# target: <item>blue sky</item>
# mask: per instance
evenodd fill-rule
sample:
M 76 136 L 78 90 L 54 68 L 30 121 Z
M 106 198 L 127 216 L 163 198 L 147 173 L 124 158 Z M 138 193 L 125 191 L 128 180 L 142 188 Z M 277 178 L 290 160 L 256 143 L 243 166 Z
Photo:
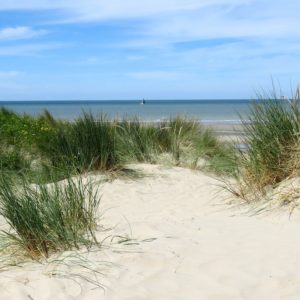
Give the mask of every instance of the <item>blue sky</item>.
M 271 85 L 271 77 L 280 83 L 282 90 L 289 94 L 299 81 L 300 69 L 300 0 L 154 0 L 150 1 L 134 0 L 0 0 L 0 100 L 19 99 L 150 99 L 177 99 L 248 98 L 255 96 L 255 90 L 262 88 L 268 89 Z

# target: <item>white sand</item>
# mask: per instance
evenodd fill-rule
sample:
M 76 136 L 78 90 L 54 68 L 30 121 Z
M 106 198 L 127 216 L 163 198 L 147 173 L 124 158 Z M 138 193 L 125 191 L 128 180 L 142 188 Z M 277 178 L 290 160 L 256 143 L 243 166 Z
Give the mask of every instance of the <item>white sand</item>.
M 80 279 L 75 283 L 72 279 L 48 276 L 49 266 L 30 263 L 21 268 L 12 267 L 0 274 L 0 299 L 27 300 L 61 299 L 168 300 L 194 300 L 208 299 L 212 300 L 259 299 L 300 299 L 300 256 L 299 219 L 296 215 L 290 221 L 287 215 L 280 218 L 276 216 L 250 216 L 220 204 L 228 195 L 217 187 L 218 181 L 201 173 L 179 168 L 167 168 L 143 165 L 143 170 L 151 176 L 137 180 L 116 180 L 110 183 L 105 183 L 102 189 L 102 210 L 106 210 L 102 218 L 102 225 L 116 227 L 111 231 L 99 233 L 99 240 L 109 235 L 132 236 L 132 245 L 114 244 L 109 248 L 87 254 L 92 265 L 105 273 L 102 281 L 107 287 L 104 291 Z M 111 266 L 102 266 L 95 262 L 102 260 L 110 262 Z M 77 273 L 71 267 L 70 272 Z

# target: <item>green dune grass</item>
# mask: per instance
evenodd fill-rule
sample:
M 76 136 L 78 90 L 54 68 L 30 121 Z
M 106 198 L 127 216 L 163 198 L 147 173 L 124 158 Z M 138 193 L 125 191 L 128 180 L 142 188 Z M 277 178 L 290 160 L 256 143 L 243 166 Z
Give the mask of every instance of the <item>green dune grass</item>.
M 41 115 L 36 117 L 21 115 L 2 109 L 0 113 L 0 137 L 1 141 L 0 154 L 0 166 L 3 171 L 9 171 L 13 173 L 26 173 L 33 181 L 37 178 L 44 178 L 45 182 L 55 177 L 59 180 L 67 177 L 71 174 L 76 174 L 91 171 L 117 171 L 122 169 L 126 163 L 137 162 L 162 163 L 161 157 L 164 153 L 171 156 L 173 165 L 191 166 L 195 167 L 197 162 L 200 158 L 208 161 L 206 170 L 227 174 L 233 173 L 234 166 L 229 155 L 232 151 L 229 146 L 219 141 L 212 131 L 187 118 L 177 117 L 165 122 L 155 124 L 143 123 L 136 118 L 119 121 L 108 120 L 104 115 L 96 116 L 89 113 L 85 113 L 73 122 L 55 120 L 49 112 L 45 112 Z
M 0 181 L 0 213 L 5 219 L 10 226 L 10 230 L 2 231 L 2 239 L 8 240 L 7 244 L 33 258 L 38 258 L 42 256 L 47 257 L 54 252 L 68 250 L 82 246 L 90 247 L 97 242 L 94 233 L 96 229 L 96 213 L 98 209 L 100 198 L 97 193 L 90 184 L 84 184 L 80 179 L 75 181 L 71 179 L 67 179 L 65 183 L 56 183 L 49 185 L 30 185 L 26 179 L 16 181 L 6 176 L 1 176 Z
M 253 103 L 247 122 L 244 122 L 244 128 L 246 135 L 245 142 L 249 147 L 249 151 L 240 153 L 239 158 L 239 170 L 243 188 L 247 191 L 252 191 L 264 192 L 264 188 L 269 185 L 274 186 L 290 176 L 295 172 L 295 159 L 299 143 L 300 123 L 300 113 L 298 99 L 289 100 L 280 100 L 270 97 L 261 97 L 261 101 Z

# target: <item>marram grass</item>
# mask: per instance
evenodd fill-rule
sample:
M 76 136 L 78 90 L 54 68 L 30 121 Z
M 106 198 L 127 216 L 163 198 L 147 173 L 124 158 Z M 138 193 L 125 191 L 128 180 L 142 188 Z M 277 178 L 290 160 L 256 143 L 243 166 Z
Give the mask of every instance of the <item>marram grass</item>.
M 90 113 L 86 113 L 72 122 L 56 120 L 48 111 L 37 117 L 32 117 L 3 110 L 0 113 L 0 120 L 3 125 L 0 129 L 0 139 L 5 149 L 0 148 L 0 170 L 26 174 L 33 181 L 43 176 L 45 182 L 54 176 L 58 179 L 66 178 L 70 175 L 92 171 L 107 171 L 120 172 L 126 164 L 134 162 L 163 163 L 167 159 L 167 163 L 187 167 L 195 167 L 200 159 L 204 159 L 209 162 L 206 169 L 213 172 L 231 174 L 233 167 L 230 161 L 230 155 L 226 153 L 229 148 L 219 141 L 212 131 L 205 128 L 196 122 L 185 117 L 176 117 L 162 123 L 146 123 L 134 118 L 121 121 L 114 121 L 109 119 L 104 115 L 95 116 Z M 13 151 L 5 151 L 9 148 Z
M 171 153 L 175 164 L 179 166 L 181 157 L 184 152 L 192 152 L 195 145 L 194 146 L 195 137 L 202 134 L 200 128 L 196 122 L 182 117 L 176 117 L 160 124 L 160 129 L 157 134 L 157 138 L 159 146 L 162 151 Z
M 159 150 L 158 145 L 156 141 L 156 137 L 158 129 L 157 126 L 150 124 L 146 124 L 142 122 L 137 118 L 131 119 L 125 119 L 122 121 L 117 123 L 117 140 L 119 152 L 122 157 L 124 162 L 128 161 L 147 162 L 154 162 Z
M 290 101 L 285 100 L 267 99 L 253 104 L 247 122 L 244 123 L 244 128 L 246 135 L 245 143 L 248 144 L 249 150 L 245 153 L 240 153 L 239 164 L 240 176 L 242 180 L 244 188 L 249 191 L 258 191 L 263 192 L 265 187 L 269 185 L 274 186 L 290 176 L 296 169 L 293 167 L 299 143 L 300 121 L 299 101 L 295 99 Z
M 78 169 L 81 172 L 95 170 L 109 170 L 117 168 L 120 166 L 120 156 L 117 151 L 116 138 L 116 126 L 113 122 L 109 122 L 104 115 L 96 117 L 89 113 L 84 113 L 83 116 L 73 122 L 61 124 L 57 127 L 57 132 L 47 147 L 43 147 L 45 156 L 50 159 L 53 165 L 57 167 L 68 165 Z
M 6 176 L 2 176 L 0 182 L 0 213 L 5 219 L 10 227 L 10 230 L 2 231 L 2 238 L 8 240 L 9 244 L 13 245 L 34 259 L 42 256 L 47 257 L 53 252 L 69 250 L 74 248 L 78 248 L 83 245 L 89 247 L 96 243 L 95 232 L 97 224 L 96 215 L 99 205 L 100 199 L 97 192 L 93 188 L 91 184 L 83 184 L 81 180 L 68 179 L 64 182 L 47 185 L 31 185 L 23 178 L 22 182 L 17 182 Z

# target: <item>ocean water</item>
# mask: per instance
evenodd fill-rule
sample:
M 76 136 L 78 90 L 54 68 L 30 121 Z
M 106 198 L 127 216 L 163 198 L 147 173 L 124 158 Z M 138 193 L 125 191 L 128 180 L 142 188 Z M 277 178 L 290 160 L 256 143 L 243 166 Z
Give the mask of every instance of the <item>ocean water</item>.
M 144 121 L 148 121 L 152 122 L 165 120 L 179 115 L 184 116 L 207 123 L 221 123 L 236 124 L 240 123 L 240 116 L 246 118 L 249 111 L 250 100 L 146 100 L 144 105 L 139 101 L 122 101 L 118 100 L 112 101 L 73 101 L 0 101 L 0 107 L 4 107 L 19 113 L 25 113 L 31 115 L 38 115 L 47 109 L 54 117 L 62 119 L 73 120 L 81 115 L 83 111 L 95 114 L 104 114 L 113 119 L 118 118 L 120 119 L 126 117 L 131 118 L 136 117 Z

